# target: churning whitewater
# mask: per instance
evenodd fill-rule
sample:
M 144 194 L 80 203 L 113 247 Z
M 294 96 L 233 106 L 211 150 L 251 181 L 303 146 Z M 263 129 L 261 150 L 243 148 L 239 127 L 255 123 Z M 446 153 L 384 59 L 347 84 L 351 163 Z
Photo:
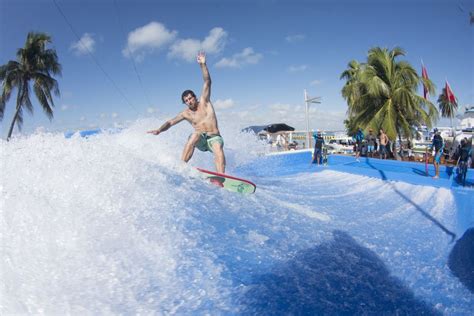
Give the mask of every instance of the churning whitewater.
M 242 133 L 230 121 L 221 123 L 227 161 L 227 173 L 248 179 L 258 185 L 254 195 L 243 195 L 226 191 L 202 181 L 193 167 L 214 170 L 213 155 L 197 151 L 188 165 L 180 161 L 181 152 L 191 128 L 182 124 L 158 136 L 145 133 L 163 122 L 161 118 L 140 120 L 117 133 L 106 132 L 86 138 L 77 135 L 68 139 L 61 133 L 36 133 L 1 142 L 1 224 L 2 254 L 0 314 L 25 314 L 227 314 L 375 313 L 383 312 L 394 313 L 467 315 L 474 309 L 473 296 L 449 270 L 446 260 L 453 245 L 449 236 L 417 210 L 414 203 L 451 230 L 456 228 L 455 202 L 449 189 L 393 182 L 326 169 L 316 171 L 309 161 L 295 169 L 291 163 L 263 156 L 265 146 L 253 135 Z

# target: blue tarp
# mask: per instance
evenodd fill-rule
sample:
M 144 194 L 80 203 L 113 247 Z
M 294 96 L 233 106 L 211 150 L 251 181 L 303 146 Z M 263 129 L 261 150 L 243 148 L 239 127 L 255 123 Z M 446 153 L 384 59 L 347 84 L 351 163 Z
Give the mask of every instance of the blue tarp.
M 80 137 L 84 137 L 87 138 L 87 137 L 99 134 L 103 132 L 113 133 L 117 133 L 121 131 L 123 129 L 119 128 L 107 129 L 102 129 L 99 128 L 95 129 L 78 131 L 68 131 L 64 133 L 65 138 L 70 138 L 74 135 L 78 133 Z

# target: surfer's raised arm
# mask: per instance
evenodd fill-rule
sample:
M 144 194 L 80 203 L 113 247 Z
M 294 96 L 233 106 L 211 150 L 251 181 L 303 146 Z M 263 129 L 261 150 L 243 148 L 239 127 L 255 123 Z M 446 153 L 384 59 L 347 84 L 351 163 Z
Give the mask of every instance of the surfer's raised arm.
M 204 101 L 208 102 L 210 101 L 211 85 L 211 78 L 206 63 L 206 57 L 204 52 L 199 52 L 197 56 L 197 61 L 199 64 L 201 68 L 203 76 L 204 83 L 202 92 L 201 97 Z
M 183 114 L 183 112 L 182 112 L 179 114 L 174 118 L 167 121 L 159 128 L 155 130 L 151 130 L 147 132 L 147 133 L 155 135 L 159 135 L 160 133 L 165 131 L 167 130 L 174 125 L 184 120 L 185 118 Z

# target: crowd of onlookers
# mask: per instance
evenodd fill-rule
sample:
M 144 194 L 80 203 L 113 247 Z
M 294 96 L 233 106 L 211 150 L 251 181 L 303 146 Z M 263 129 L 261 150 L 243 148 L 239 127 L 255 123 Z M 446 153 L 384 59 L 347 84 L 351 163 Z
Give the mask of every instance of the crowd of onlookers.
M 465 161 L 469 168 L 472 164 L 471 153 L 472 140 L 464 139 L 459 144 L 456 149 L 452 148 L 447 148 L 446 143 L 441 136 L 438 130 L 434 129 L 433 137 L 425 152 L 420 152 L 419 147 L 415 152 L 413 141 L 410 139 L 403 140 L 402 143 L 391 141 L 382 128 L 377 134 L 370 128 L 366 135 L 360 127 L 352 139 L 353 151 L 357 161 L 361 157 L 365 157 L 385 159 L 391 159 L 398 158 L 402 160 L 413 160 L 427 161 L 431 162 L 435 165 L 435 169 L 439 171 L 439 164 L 445 162 L 450 162 L 456 165 L 461 161 Z M 289 142 L 287 133 L 269 133 L 265 136 L 268 143 L 278 151 L 285 151 L 295 149 L 300 149 L 296 141 Z M 319 164 L 322 160 L 321 155 L 326 148 L 326 144 L 321 132 L 318 130 L 313 136 L 314 145 L 313 158 L 314 162 Z
M 472 165 L 472 139 L 463 138 L 456 149 L 451 148 L 448 150 L 445 142 L 437 129 L 435 129 L 429 150 L 427 146 L 423 159 L 427 162 L 429 157 L 435 168 L 435 174 L 434 178 L 439 178 L 439 167 L 443 158 L 447 161 L 449 160 L 459 168 L 470 168 Z M 360 127 L 353 137 L 355 157 L 358 162 L 360 156 L 374 157 L 378 152 L 378 157 L 384 159 L 395 157 L 393 142 L 392 144 L 382 128 L 377 137 L 373 133 L 372 129 L 369 129 L 369 133 L 365 135 Z M 401 159 L 408 157 L 410 159 L 413 155 L 413 144 L 409 139 L 398 146 L 398 153 Z
M 376 136 L 372 129 L 369 129 L 368 133 L 369 134 L 365 135 L 360 127 L 353 137 L 354 143 L 353 150 L 355 154 L 356 159 L 359 159 L 360 156 L 371 157 L 377 157 L 382 159 L 386 159 L 395 158 L 394 148 L 394 144 L 388 137 L 383 129 L 380 129 L 379 133 Z M 413 157 L 412 144 L 410 140 L 409 140 L 402 144 L 399 151 L 399 155 L 402 157 Z
M 412 139 L 402 140 L 401 144 L 397 141 L 396 143 L 388 139 L 387 135 L 381 129 L 377 137 L 370 128 L 369 132 L 366 136 L 360 128 L 357 133 L 353 137 L 353 150 L 357 158 L 361 156 L 368 157 L 375 157 L 383 159 L 387 159 L 396 158 L 395 151 L 402 160 L 415 160 L 415 153 L 420 154 L 420 148 L 415 151 Z M 435 128 L 430 144 L 427 148 L 429 149 L 427 153 L 421 152 L 422 160 L 426 159 L 424 154 L 428 154 L 428 158 L 434 157 L 433 147 L 439 146 L 440 150 L 440 154 L 444 161 L 456 162 L 458 160 L 460 151 L 463 146 L 469 147 L 472 146 L 472 140 L 465 138 L 459 142 L 457 148 L 447 147 L 438 130 Z

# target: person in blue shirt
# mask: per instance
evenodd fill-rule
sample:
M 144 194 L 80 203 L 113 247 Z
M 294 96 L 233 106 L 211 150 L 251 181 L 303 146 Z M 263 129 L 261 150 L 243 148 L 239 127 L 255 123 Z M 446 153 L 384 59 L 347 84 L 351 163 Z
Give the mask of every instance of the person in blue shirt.
M 312 163 L 317 163 L 317 165 L 320 165 L 322 160 L 321 158 L 322 156 L 323 145 L 325 144 L 324 139 L 322 136 L 320 130 L 319 132 L 318 130 L 317 135 L 313 135 L 314 139 L 315 137 L 315 145 Z
M 439 177 L 439 166 L 441 157 L 443 153 L 444 146 L 444 142 L 442 138 L 438 129 L 434 129 L 435 136 L 434 134 L 431 147 L 433 151 L 433 162 L 435 169 L 435 174 L 434 179 L 438 179 Z
M 355 155 L 356 161 L 359 161 L 359 159 L 362 147 L 362 142 L 364 138 L 364 134 L 361 128 L 359 128 L 355 136 L 354 137 L 356 144 L 356 153 Z

